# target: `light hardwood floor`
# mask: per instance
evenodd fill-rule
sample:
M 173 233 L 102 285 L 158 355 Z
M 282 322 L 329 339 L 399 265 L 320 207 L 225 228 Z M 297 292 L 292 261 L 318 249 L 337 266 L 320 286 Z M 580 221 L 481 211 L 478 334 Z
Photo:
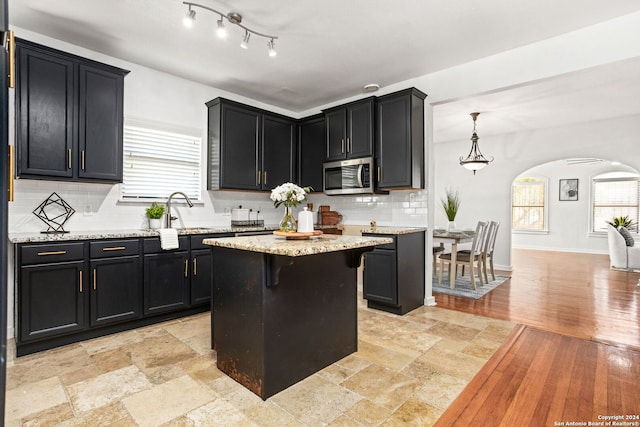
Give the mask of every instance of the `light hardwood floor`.
M 522 324 L 440 418 L 436 426 L 490 425 L 551 426 L 567 425 L 571 422 L 600 422 L 604 416 L 617 415 L 630 418 L 618 420 L 640 424 L 640 388 L 636 385 L 640 374 L 640 289 L 637 285 L 640 273 L 609 270 L 608 256 L 600 255 L 524 250 L 514 250 L 512 279 L 477 301 L 436 294 L 437 306 Z

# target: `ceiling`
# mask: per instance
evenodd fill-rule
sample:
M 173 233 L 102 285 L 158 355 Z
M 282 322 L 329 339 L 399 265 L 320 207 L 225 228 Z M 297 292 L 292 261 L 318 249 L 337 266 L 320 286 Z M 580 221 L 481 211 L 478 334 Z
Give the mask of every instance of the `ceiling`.
M 382 0 L 296 0 L 190 0 L 224 12 L 236 12 L 243 15 L 243 24 L 259 32 L 276 35 L 277 58 L 269 58 L 265 39 L 252 36 L 248 51 L 239 47 L 244 31 L 228 24 L 229 35 L 226 40 L 218 40 L 213 32 L 219 15 L 198 8 L 195 26 L 189 30 L 181 23 L 188 9 L 178 0 L 9 0 L 10 24 L 15 26 L 292 111 L 299 112 L 363 93 L 364 84 L 375 83 L 384 86 L 447 68 L 555 36 L 640 10 L 640 2 L 633 0 L 606 2 L 599 0 L 542 0 L 523 2 L 508 0 L 468 0 L 464 1 L 408 0 L 397 2 Z M 479 110 L 478 133 L 485 129 L 498 133 L 557 125 L 562 121 L 585 121 L 595 113 L 618 114 L 640 112 L 640 84 L 631 77 L 640 73 L 640 61 L 630 61 L 570 76 L 436 106 L 434 110 L 434 137 L 437 142 L 470 137 L 472 123 L 468 113 Z M 625 92 L 618 89 L 621 83 L 630 84 Z M 599 104 L 591 107 L 589 100 L 600 99 Z

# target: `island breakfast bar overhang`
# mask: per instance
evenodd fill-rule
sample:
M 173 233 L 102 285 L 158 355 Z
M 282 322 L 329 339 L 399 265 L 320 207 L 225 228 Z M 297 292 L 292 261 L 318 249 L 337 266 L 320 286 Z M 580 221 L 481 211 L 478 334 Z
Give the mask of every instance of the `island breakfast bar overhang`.
M 363 253 L 372 250 L 377 245 L 392 243 L 392 238 L 324 235 L 310 240 L 287 240 L 273 236 L 255 236 L 212 239 L 204 239 L 204 243 L 212 246 L 213 261 L 212 308 L 211 321 L 212 347 L 217 351 L 217 367 L 264 400 L 357 350 L 357 268 Z

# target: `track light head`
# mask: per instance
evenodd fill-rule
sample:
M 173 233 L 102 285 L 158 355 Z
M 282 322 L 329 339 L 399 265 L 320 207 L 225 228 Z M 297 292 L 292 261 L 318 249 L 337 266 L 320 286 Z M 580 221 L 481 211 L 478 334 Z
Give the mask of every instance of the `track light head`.
M 216 33 L 219 38 L 223 39 L 227 37 L 227 31 L 225 26 L 224 25 L 222 14 L 220 18 L 217 22 L 217 26 Z
M 248 49 L 249 47 L 249 42 L 250 36 L 251 34 L 247 31 L 245 31 L 245 35 L 240 45 L 243 49 Z
M 188 28 L 192 27 L 195 21 L 196 17 L 196 12 L 189 5 L 189 9 L 188 12 L 184 18 L 183 21 L 184 25 Z
M 267 44 L 268 48 L 268 52 L 270 57 L 273 57 L 277 56 L 277 51 L 275 50 L 274 39 L 270 39 Z

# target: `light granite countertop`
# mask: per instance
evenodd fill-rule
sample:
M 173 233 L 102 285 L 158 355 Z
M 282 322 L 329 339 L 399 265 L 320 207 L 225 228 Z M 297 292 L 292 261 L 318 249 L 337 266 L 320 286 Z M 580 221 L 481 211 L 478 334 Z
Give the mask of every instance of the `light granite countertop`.
M 361 229 L 361 233 L 366 233 L 383 234 L 394 235 L 407 234 L 426 231 L 428 229 L 425 227 L 403 227 L 381 226 L 377 226 L 375 227 L 368 227 Z
M 96 230 L 74 231 L 67 233 L 60 233 L 50 234 L 34 232 L 16 233 L 9 233 L 9 242 L 14 243 L 49 242 L 80 240 L 90 240 L 124 238 L 149 237 L 159 237 L 159 232 L 154 230 L 130 229 L 128 230 Z M 262 227 L 240 226 L 192 227 L 178 228 L 178 235 L 188 235 L 249 232 L 264 231 L 271 231 L 277 229 L 277 225 L 267 226 Z
M 392 238 L 376 237 L 346 236 L 325 234 L 305 240 L 288 240 L 282 237 L 272 235 L 246 236 L 210 239 L 204 239 L 203 243 L 213 246 L 279 255 L 294 257 L 369 247 L 379 245 L 393 243 Z

